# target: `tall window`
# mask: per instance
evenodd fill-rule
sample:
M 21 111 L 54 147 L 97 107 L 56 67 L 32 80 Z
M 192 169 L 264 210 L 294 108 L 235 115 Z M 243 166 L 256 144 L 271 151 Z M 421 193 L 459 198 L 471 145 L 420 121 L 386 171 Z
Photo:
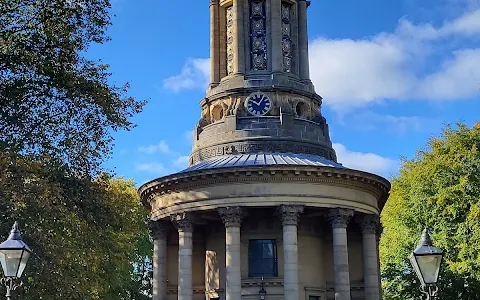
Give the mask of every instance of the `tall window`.
M 277 253 L 276 240 L 250 240 L 249 243 L 249 277 L 278 277 Z

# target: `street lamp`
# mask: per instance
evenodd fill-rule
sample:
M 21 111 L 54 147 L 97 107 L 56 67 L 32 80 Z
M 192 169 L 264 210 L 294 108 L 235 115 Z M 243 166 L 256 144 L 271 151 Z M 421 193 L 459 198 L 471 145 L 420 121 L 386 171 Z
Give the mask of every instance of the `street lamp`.
M 264 287 L 265 286 L 264 282 L 264 278 L 262 275 L 261 282 L 261 289 L 259 290 L 260 300 L 264 300 L 266 299 L 266 295 L 267 293 Z
M 432 241 L 428 232 L 425 228 L 416 249 L 415 249 L 410 256 L 411 263 L 421 284 L 420 290 L 425 295 L 427 300 L 435 299 L 438 293 L 438 288 L 437 283 L 441 264 L 443 257 L 443 250 L 433 246 Z
M 15 222 L 7 240 L 0 244 L 0 260 L 4 275 L 1 281 L 5 285 L 7 290 L 6 294 L 7 300 L 11 300 L 11 292 L 15 290 L 22 285 L 22 282 L 18 283 L 14 283 L 16 279 L 20 278 L 26 266 L 27 261 L 32 251 L 21 239 L 20 231 L 17 222 Z

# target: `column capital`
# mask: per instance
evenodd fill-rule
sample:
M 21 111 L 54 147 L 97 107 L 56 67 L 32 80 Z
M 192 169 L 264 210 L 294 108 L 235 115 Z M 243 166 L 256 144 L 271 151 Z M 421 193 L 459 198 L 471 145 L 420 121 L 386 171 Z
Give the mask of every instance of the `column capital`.
M 210 6 L 215 5 L 219 5 L 219 0 L 210 0 Z
M 192 232 L 193 231 L 194 223 L 194 219 L 191 213 L 183 212 L 185 213 L 180 213 L 174 214 L 170 216 L 172 222 L 177 229 L 177 230 L 182 231 Z
M 330 220 L 331 224 L 333 228 L 346 228 L 350 220 L 353 216 L 354 214 L 354 210 L 350 209 L 338 208 L 334 208 L 336 209 L 330 209 L 328 213 L 328 216 Z
M 363 234 L 377 234 L 379 230 L 380 222 L 380 218 L 378 215 L 372 214 L 364 214 L 356 216 L 355 220 L 358 225 L 360 225 Z
M 282 205 L 277 208 L 277 213 L 280 217 L 283 226 L 289 225 L 293 225 L 297 226 L 300 216 L 301 212 L 302 214 L 305 206 L 297 205 Z
M 168 235 L 169 229 L 169 225 L 167 221 L 159 221 L 161 220 L 154 221 L 150 220 L 149 223 L 149 227 L 151 236 L 155 239 L 166 239 Z
M 235 206 L 237 207 L 228 207 L 218 208 L 217 210 L 221 218 L 225 225 L 225 227 L 239 227 L 241 226 L 241 222 L 244 215 L 244 213 L 242 207 L 241 207 Z

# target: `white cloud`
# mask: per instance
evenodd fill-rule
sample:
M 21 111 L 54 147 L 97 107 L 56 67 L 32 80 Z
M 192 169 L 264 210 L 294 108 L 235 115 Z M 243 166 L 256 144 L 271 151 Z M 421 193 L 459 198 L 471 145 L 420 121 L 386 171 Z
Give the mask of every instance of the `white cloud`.
M 155 145 L 143 146 L 138 147 L 138 152 L 146 153 L 149 154 L 153 154 L 159 152 L 163 153 L 167 153 L 171 152 L 170 148 L 169 147 L 165 141 L 160 141 L 159 143 Z
M 311 77 L 318 91 L 325 99 L 325 104 L 339 108 L 346 108 L 352 105 L 359 106 L 389 98 L 398 98 L 406 94 L 409 86 L 415 81 L 415 77 L 406 67 L 410 58 L 401 47 L 388 38 L 379 38 L 372 40 L 329 40 L 321 38 L 313 41 L 310 46 L 310 53 Z
M 163 85 L 164 88 L 172 91 L 177 92 L 188 89 L 195 89 L 204 88 L 208 85 L 210 65 L 210 59 L 198 58 L 194 59 L 190 58 L 183 67 L 180 74 L 170 77 L 164 80 Z
M 437 72 L 427 76 L 419 85 L 416 93 L 419 97 L 423 97 L 431 99 L 435 99 L 452 100 L 456 99 L 467 98 L 478 93 L 478 83 L 480 79 L 480 48 L 476 49 L 465 49 L 454 52 L 454 56 L 451 60 L 445 61 L 440 70 Z
M 189 160 L 189 156 L 182 155 L 179 153 L 171 149 L 166 142 L 162 140 L 158 144 L 138 147 L 138 152 L 149 154 L 162 153 L 168 155 L 163 155 L 159 156 L 162 160 L 142 162 L 136 165 L 136 171 L 155 174 L 158 176 L 162 176 L 180 171 L 188 167 Z
M 183 170 L 188 167 L 189 160 L 189 156 L 178 155 L 174 158 L 165 162 L 151 162 L 141 163 L 136 165 L 136 171 L 139 172 L 153 174 L 157 176 L 163 176 L 175 173 Z
M 168 171 L 163 164 L 159 163 L 144 163 L 137 165 L 136 170 L 139 171 L 151 173 L 155 174 L 158 176 L 160 176 L 168 173 Z
M 450 35 L 459 34 L 469 36 L 476 36 L 480 35 L 480 9 L 478 9 L 467 13 L 461 17 L 451 22 L 446 23 L 439 31 L 443 36 Z
M 386 129 L 395 133 L 402 134 L 414 131 L 417 132 L 430 130 L 437 127 L 440 121 L 436 119 L 432 119 L 418 116 L 400 116 L 388 114 L 379 114 L 369 110 L 362 110 L 345 116 L 341 115 L 338 122 L 346 127 L 362 130 L 371 130 Z
M 457 48 L 449 50 L 449 39 L 467 38 L 471 42 L 473 37 L 480 37 L 480 8 L 448 22 L 437 28 L 430 24 L 416 25 L 406 20 L 401 20 L 395 33 L 380 33 L 371 38 L 355 40 L 346 39 L 334 40 L 319 38 L 312 41 L 310 48 L 311 77 L 318 91 L 325 99 L 324 103 L 337 110 L 346 110 L 387 99 L 400 100 L 410 99 L 447 100 L 469 98 L 478 93 L 478 82 L 480 78 L 480 48 L 474 49 Z M 430 53 L 443 60 L 439 66 L 425 72 L 424 66 L 435 63 Z M 452 55 L 445 58 L 444 53 L 438 53 L 446 50 Z M 436 43 L 445 43 L 441 48 Z
M 348 168 L 360 170 L 384 176 L 388 176 L 398 170 L 399 162 L 395 160 L 389 159 L 373 153 L 368 153 L 354 152 L 349 150 L 342 144 L 338 143 L 334 143 L 333 147 L 335 150 L 337 155 L 338 161 Z
M 474 9 L 474 10 L 467 12 L 463 15 L 450 21 L 445 22 L 441 27 L 436 28 L 430 24 L 424 24 L 416 25 L 407 20 L 403 19 L 401 20 L 396 32 L 399 36 L 406 37 L 412 37 L 419 40 L 435 40 L 441 38 L 447 38 L 455 35 L 459 35 L 469 37 L 480 36 L 480 9 Z
M 178 168 L 182 169 L 186 169 L 188 167 L 189 161 L 189 156 L 180 156 L 173 160 L 173 165 Z

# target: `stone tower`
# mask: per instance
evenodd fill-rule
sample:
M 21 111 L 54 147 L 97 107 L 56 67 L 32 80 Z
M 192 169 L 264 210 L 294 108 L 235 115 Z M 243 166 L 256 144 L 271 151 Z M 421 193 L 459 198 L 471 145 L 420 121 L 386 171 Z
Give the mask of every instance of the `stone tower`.
M 201 101 L 202 116 L 196 127 L 194 147 L 189 164 L 193 165 L 201 161 L 228 154 L 235 154 L 272 152 L 306 154 L 320 156 L 332 161 L 337 161 L 329 136 L 328 126 L 321 113 L 322 98 L 316 94 L 309 75 L 307 26 L 307 1 L 253 0 L 233 1 L 212 1 L 210 2 L 211 24 L 211 76 L 206 98 Z
M 346 168 L 338 163 L 330 140 L 328 126 L 321 112 L 322 98 L 316 93 L 309 76 L 307 26 L 307 0 L 210 0 L 211 24 L 211 77 L 206 96 L 201 102 L 202 114 L 196 126 L 189 168 L 178 173 L 155 179 L 141 186 L 139 192 L 143 203 L 150 211 L 151 227 L 154 244 L 153 300 L 236 300 L 247 299 L 288 300 L 381 300 L 378 251 L 379 215 L 389 195 L 390 182 L 376 175 Z

